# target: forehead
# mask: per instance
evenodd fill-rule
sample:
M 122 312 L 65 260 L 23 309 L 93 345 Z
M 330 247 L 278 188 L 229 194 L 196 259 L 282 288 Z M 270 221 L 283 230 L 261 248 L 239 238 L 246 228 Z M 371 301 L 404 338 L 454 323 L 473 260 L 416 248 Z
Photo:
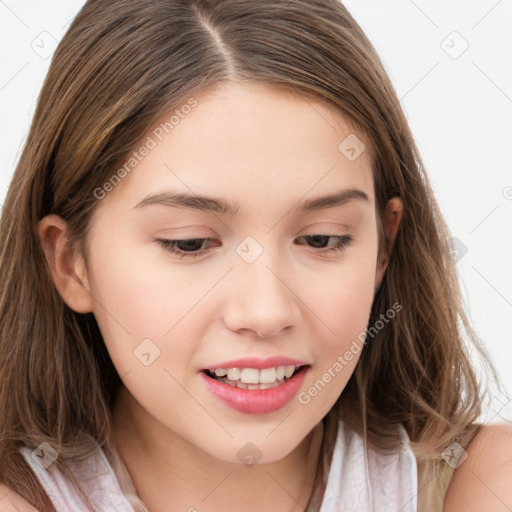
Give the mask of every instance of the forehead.
M 109 195 L 133 207 L 149 195 L 170 189 L 180 192 L 230 197 L 236 195 L 236 204 L 258 204 L 262 207 L 270 201 L 287 202 L 347 188 L 364 189 L 372 204 L 374 200 L 370 142 L 335 107 L 310 95 L 299 94 L 287 89 L 254 82 L 246 83 L 227 82 L 186 99 L 172 111 L 165 113 L 135 147 L 125 163 L 130 171 Z

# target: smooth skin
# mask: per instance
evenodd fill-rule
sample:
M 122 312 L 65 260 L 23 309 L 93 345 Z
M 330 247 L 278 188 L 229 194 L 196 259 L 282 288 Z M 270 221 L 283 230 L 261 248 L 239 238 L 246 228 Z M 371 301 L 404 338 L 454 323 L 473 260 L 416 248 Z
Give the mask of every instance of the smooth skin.
M 200 369 L 218 362 L 241 357 L 282 355 L 301 359 L 310 365 L 301 391 L 308 390 L 366 328 L 374 295 L 382 280 L 390 254 L 378 251 L 377 224 L 369 142 L 327 103 L 261 84 L 227 83 L 196 96 L 198 106 L 161 140 L 149 133 L 157 143 L 129 175 L 102 199 L 93 217 L 87 245 L 87 261 L 66 244 L 66 222 L 53 214 L 40 221 L 39 234 L 57 289 L 69 307 L 80 313 L 93 312 L 123 384 L 113 414 L 114 436 L 140 496 L 152 512 L 196 509 L 209 512 L 228 510 L 302 512 L 311 494 L 323 427 L 321 421 L 342 392 L 358 361 L 357 355 L 307 405 L 293 400 L 278 411 L 254 416 L 235 411 L 211 395 L 200 378 Z M 168 191 L 216 197 L 240 205 L 236 215 L 153 203 L 138 207 L 148 196 Z M 297 212 L 294 207 L 309 199 L 326 196 L 345 189 L 359 189 L 369 200 L 353 199 L 339 205 L 308 212 Z M 212 238 L 200 247 L 198 257 L 172 255 L 159 241 Z M 404 208 L 398 196 L 387 204 L 383 226 L 392 247 Z M 353 162 L 338 150 L 338 145 L 349 135 L 356 135 L 367 147 Z M 147 338 L 159 349 L 159 356 L 147 367 L 134 356 L 134 350 Z M 250 469 L 241 464 L 236 454 L 248 441 L 257 446 L 262 458 Z M 250 264 L 235 251 L 249 235 L 264 252 Z M 458 489 L 463 489 L 469 477 L 454 478 L 448 496 L 454 495 L 446 512 L 473 509 L 456 507 Z M 330 250 L 339 237 L 351 237 L 351 241 L 338 251 Z M 475 446 L 485 446 L 490 427 L 484 427 Z M 483 451 L 478 447 L 469 459 L 479 468 Z M 324 246 L 315 245 L 312 235 L 326 235 Z M 510 442 L 512 435 L 507 430 L 498 443 Z M 504 487 L 503 502 L 512 500 Z M 502 511 L 490 508 L 488 498 L 485 502 L 487 512 Z

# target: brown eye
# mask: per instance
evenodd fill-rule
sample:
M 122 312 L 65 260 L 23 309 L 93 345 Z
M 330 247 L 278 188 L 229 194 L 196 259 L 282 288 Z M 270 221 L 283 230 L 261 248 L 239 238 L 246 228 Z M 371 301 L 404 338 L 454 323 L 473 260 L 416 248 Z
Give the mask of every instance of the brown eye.
M 215 240 L 211 238 L 194 238 L 192 239 L 171 240 L 161 239 L 157 239 L 157 242 L 168 251 L 181 257 L 193 257 L 202 255 L 205 251 L 201 250 L 204 244 Z
M 315 248 L 321 250 L 327 248 L 327 252 L 334 251 L 338 251 L 343 249 L 347 246 L 353 241 L 353 237 L 349 235 L 338 236 L 330 235 L 323 235 L 320 234 L 316 235 L 310 235 L 299 237 L 299 240 L 307 240 L 312 241 L 312 244 L 307 244 Z M 334 239 L 334 243 L 328 245 L 329 239 Z

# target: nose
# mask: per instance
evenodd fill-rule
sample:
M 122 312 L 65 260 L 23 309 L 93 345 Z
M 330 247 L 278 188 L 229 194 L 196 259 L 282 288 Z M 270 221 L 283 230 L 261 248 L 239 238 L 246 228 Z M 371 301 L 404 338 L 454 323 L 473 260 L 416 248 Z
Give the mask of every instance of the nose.
M 300 316 L 299 299 L 293 290 L 293 285 L 290 281 L 289 273 L 277 270 L 276 266 L 272 265 L 276 270 L 269 265 L 269 259 L 261 257 L 252 263 L 239 262 L 231 276 L 234 290 L 225 309 L 224 320 L 227 327 L 234 332 L 241 334 L 248 333 L 264 338 L 276 336 L 282 331 L 293 326 L 297 325 Z

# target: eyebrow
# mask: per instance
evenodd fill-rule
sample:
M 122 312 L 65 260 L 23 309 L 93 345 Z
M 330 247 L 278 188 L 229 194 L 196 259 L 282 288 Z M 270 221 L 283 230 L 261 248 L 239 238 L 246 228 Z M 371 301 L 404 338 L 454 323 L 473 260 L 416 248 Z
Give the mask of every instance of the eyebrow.
M 186 208 L 201 211 L 208 211 L 229 216 L 236 216 L 240 210 L 240 205 L 237 203 L 230 203 L 217 197 L 204 196 L 166 191 L 155 194 L 151 194 L 146 197 L 133 208 L 141 208 L 151 205 L 159 205 L 177 208 Z M 305 213 L 334 207 L 343 205 L 353 201 L 358 201 L 369 202 L 368 195 L 362 190 L 355 188 L 348 188 L 329 195 L 306 200 L 300 202 L 291 209 L 296 213 Z

